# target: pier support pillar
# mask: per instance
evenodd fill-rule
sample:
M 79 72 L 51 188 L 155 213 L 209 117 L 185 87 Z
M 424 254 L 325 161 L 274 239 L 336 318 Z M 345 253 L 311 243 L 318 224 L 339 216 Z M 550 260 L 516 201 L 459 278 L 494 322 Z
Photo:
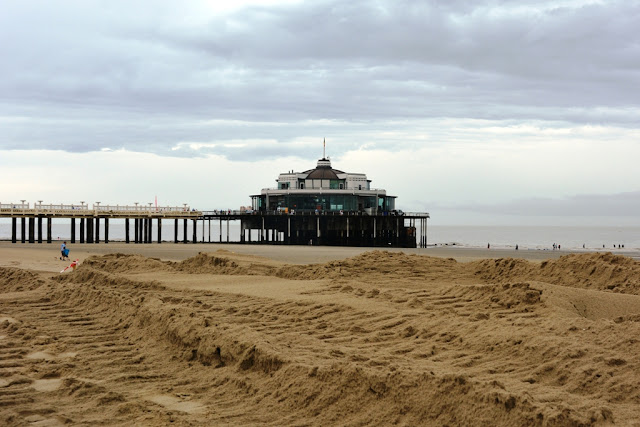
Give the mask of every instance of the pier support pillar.
M 428 218 L 425 218 L 424 221 L 424 230 L 425 244 L 425 248 L 428 247 L 428 232 L 427 234 L 428 228 Z
M 13 217 L 15 218 L 12 218 L 12 243 L 16 243 L 17 241 L 17 218 Z
M 49 216 L 47 219 L 47 243 L 51 243 L 52 241 L 52 220 Z
M 95 243 L 99 243 L 100 241 L 100 219 L 101 218 L 97 217 L 95 219 Z
M 104 221 L 105 233 L 104 237 L 104 241 L 105 243 L 109 243 L 109 218 L 105 218 Z
M 178 236 L 179 220 L 176 218 L 174 221 L 174 243 L 178 243 Z
M 130 243 L 130 220 L 129 218 L 125 218 L 125 241 L 127 244 Z
M 222 243 L 222 219 L 220 216 L 219 221 L 219 242 Z
M 136 218 L 134 220 L 134 243 L 139 243 L 139 220 L 140 219 Z
M 195 219 L 192 220 L 193 228 L 193 243 L 197 243 L 197 220 Z
M 38 216 L 37 221 L 37 233 L 38 231 L 37 237 L 38 243 L 42 243 L 42 217 L 40 216 Z
M 80 238 L 80 243 L 84 243 L 85 241 L 85 220 L 84 218 L 80 218 L 80 224 L 79 228 Z
M 76 235 L 75 218 L 71 218 L 70 224 L 71 232 L 71 238 L 70 242 L 73 243 L 75 243 L 76 239 Z M 50 223 L 48 220 L 48 232 L 50 235 Z M 50 242 L 50 240 L 47 241 Z
M 187 219 L 183 219 L 183 243 L 185 243 L 185 245 L 188 241 L 187 236 Z
M 139 236 L 138 241 L 139 243 L 143 243 L 145 242 L 144 237 L 144 218 L 141 218 L 138 223 L 139 231 Z
M 86 243 L 93 243 L 94 235 L 93 225 L 94 225 L 92 217 L 86 219 Z
M 21 219 L 21 242 L 24 243 L 25 243 L 26 239 L 26 219 L 27 218 L 23 217 Z
M 230 242 L 230 238 L 229 233 L 230 235 L 229 229 L 230 225 L 230 221 L 231 220 L 227 219 L 227 236 L 226 240 L 228 244 Z
M 35 218 L 33 217 L 29 217 L 28 219 L 29 235 L 28 240 L 29 238 L 29 243 L 34 243 L 35 241 L 35 235 L 34 237 L 35 231 Z
M 160 243 L 161 243 L 162 239 L 162 219 L 159 217 L 157 220 L 157 242 Z

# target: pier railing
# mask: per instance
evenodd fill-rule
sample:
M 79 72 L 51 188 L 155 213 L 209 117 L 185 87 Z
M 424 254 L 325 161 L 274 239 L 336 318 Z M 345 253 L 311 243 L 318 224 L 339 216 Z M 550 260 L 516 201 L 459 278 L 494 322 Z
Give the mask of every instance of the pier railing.
M 245 209 L 247 210 L 222 210 L 204 211 L 201 213 L 205 216 L 233 216 L 256 215 L 265 215 L 269 216 L 274 215 L 291 216 L 289 215 L 312 216 L 320 215 L 325 216 L 372 216 L 367 213 L 362 211 L 318 211 L 318 212 L 306 210 L 263 210 L 265 211 Z M 413 212 L 391 211 L 387 211 L 383 212 L 378 212 L 375 216 L 388 216 L 409 217 L 430 218 L 429 213 L 425 212 Z
M 84 204 L 48 204 L 34 203 L 32 207 L 29 203 L 0 203 L 0 216 L 10 217 L 11 216 L 31 216 L 35 215 L 52 216 L 72 217 L 76 216 L 80 217 L 87 216 L 116 216 L 125 217 L 129 215 L 142 216 L 198 217 L 202 215 L 202 212 L 193 209 L 186 205 L 180 206 L 155 206 L 133 205 L 105 205 L 95 204 L 91 206 Z

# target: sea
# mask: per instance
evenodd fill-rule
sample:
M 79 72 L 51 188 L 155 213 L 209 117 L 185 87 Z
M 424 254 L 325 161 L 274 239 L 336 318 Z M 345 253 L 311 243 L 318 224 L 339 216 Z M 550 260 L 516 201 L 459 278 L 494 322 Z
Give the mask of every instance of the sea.
M 514 248 L 517 244 L 519 249 L 550 250 L 556 245 L 560 245 L 561 249 L 572 250 L 610 250 L 640 251 L 640 227 L 620 226 L 491 226 L 471 225 L 463 226 L 429 225 L 427 230 L 428 246 L 454 246 L 474 248 L 485 248 L 489 245 L 493 248 Z M 207 242 L 227 242 L 227 225 L 224 221 L 221 228 L 217 220 L 203 223 L 199 222 L 196 232 L 197 240 Z M 70 220 L 54 219 L 52 225 L 52 240 L 57 241 L 71 240 Z M 125 241 L 124 220 L 110 220 L 109 239 L 113 241 Z M 7 218 L 0 218 L 0 240 L 11 240 L 11 220 Z M 174 241 L 174 221 L 165 221 L 162 225 L 162 241 Z M 229 222 L 228 242 L 238 242 L 240 238 L 239 222 Z M 192 240 L 193 232 L 192 224 L 189 220 L 187 231 L 188 240 Z M 181 221 L 177 236 L 182 240 L 183 227 Z M 79 221 L 76 221 L 76 240 L 79 241 Z M 104 224 L 101 223 L 100 238 L 104 240 Z M 46 239 L 46 223 L 43 221 L 43 239 Z M 157 231 L 154 223 L 153 240 L 157 241 Z M 258 236 L 255 230 L 251 240 L 257 240 Z M 20 239 L 20 224 L 18 220 L 18 239 Z M 130 238 L 133 239 L 133 227 L 130 232 Z

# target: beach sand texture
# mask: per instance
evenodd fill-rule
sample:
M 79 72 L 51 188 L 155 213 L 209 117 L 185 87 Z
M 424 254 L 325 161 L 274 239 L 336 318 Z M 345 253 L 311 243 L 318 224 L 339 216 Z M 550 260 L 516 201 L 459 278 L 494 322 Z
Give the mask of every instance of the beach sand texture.
M 5 425 L 391 425 L 640 425 L 640 262 L 624 256 L 601 253 L 531 255 L 534 260 L 507 257 L 458 261 L 452 257 L 435 257 L 397 251 L 344 251 L 334 260 L 328 248 L 297 248 L 266 247 L 261 257 L 252 248 L 194 253 L 198 248 L 175 245 L 135 246 L 129 252 L 89 254 L 107 249 L 78 248 L 70 256 L 82 255 L 78 270 L 59 274 L 65 263 L 56 259 L 53 247 L 15 249 L 6 244 L 0 248 L 0 424 Z M 461 258 L 469 258 L 461 251 L 448 252 Z M 315 253 L 322 262 L 309 264 Z

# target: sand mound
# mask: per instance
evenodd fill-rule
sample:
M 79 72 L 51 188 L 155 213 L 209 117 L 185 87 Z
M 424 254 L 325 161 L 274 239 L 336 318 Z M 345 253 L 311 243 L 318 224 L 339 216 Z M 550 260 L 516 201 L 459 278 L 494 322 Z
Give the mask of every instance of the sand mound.
M 556 260 L 551 260 L 540 263 L 534 263 L 524 260 L 508 258 L 496 259 L 490 259 L 469 263 L 477 276 L 489 281 L 500 283 L 515 281 L 538 281 L 565 286 L 603 290 L 634 294 L 640 294 L 640 263 L 629 258 L 608 253 L 592 253 L 590 254 L 574 254 L 563 256 Z
M 31 290 L 36 289 L 45 283 L 39 276 L 32 272 L 16 268 L 8 267 L 0 267 L 0 292 L 9 292 Z
M 137 272 L 160 271 L 166 271 L 170 269 L 168 263 L 157 259 L 145 257 L 141 255 L 135 255 L 117 253 L 98 256 L 91 256 L 83 261 L 82 265 L 88 266 L 94 269 L 107 272 L 120 273 L 133 271 Z
M 483 302 L 489 306 L 508 308 L 532 306 L 541 302 L 542 290 L 532 288 L 530 283 L 519 283 L 490 284 L 484 285 L 456 286 L 445 295 L 454 295 L 458 298 L 464 298 L 472 300 L 477 303 Z
M 383 277 L 388 280 L 400 277 L 409 278 L 419 278 L 436 271 L 460 271 L 459 265 L 455 260 L 395 252 L 375 250 L 363 253 L 357 256 L 343 260 L 330 262 L 323 264 L 301 265 L 290 265 L 281 268 L 275 273 L 277 277 L 302 280 L 348 278 L 374 279 Z
M 253 257 L 239 257 L 229 251 L 219 250 L 214 253 L 198 253 L 197 255 L 178 262 L 164 261 L 154 258 L 150 258 L 139 255 L 129 255 L 120 253 L 89 257 L 82 264 L 93 269 L 105 272 L 120 274 L 131 273 L 141 273 L 171 271 L 189 274 L 243 275 L 254 275 L 258 274 L 271 275 L 275 273 L 275 268 L 267 264 L 266 260 L 262 261 Z
M 205 253 L 200 253 L 195 256 L 180 262 L 171 263 L 171 267 L 177 271 L 192 274 L 204 274 L 202 273 L 229 275 L 240 274 L 252 274 L 248 269 L 240 267 L 239 264 L 227 258 Z

